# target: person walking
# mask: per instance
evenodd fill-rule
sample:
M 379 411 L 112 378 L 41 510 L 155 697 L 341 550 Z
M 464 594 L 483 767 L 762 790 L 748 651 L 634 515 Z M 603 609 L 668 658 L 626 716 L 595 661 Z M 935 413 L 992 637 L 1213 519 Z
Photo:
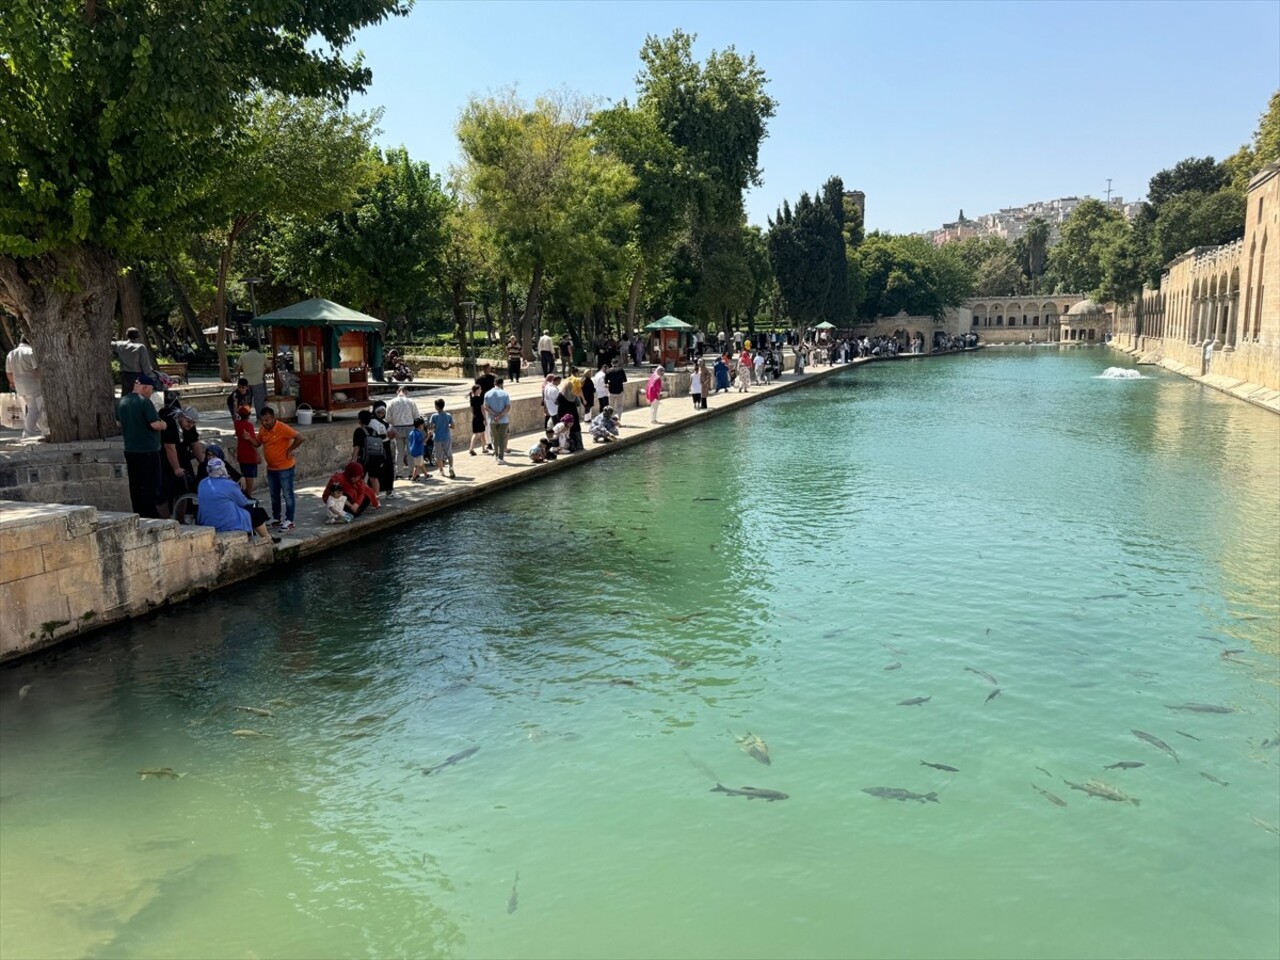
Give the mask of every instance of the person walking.
M 521 368 L 523 360 L 522 349 L 515 335 L 508 338 L 506 349 L 507 353 L 507 366 L 508 378 L 515 383 L 520 383 Z M 544 358 L 543 367 L 547 365 Z
M 134 383 L 140 375 L 146 375 L 155 382 L 156 366 L 148 348 L 143 340 L 139 328 L 131 327 L 126 330 L 126 339 L 110 342 L 120 364 L 122 389 L 121 394 L 122 398 L 132 392 Z
M 399 495 L 394 492 L 394 485 L 396 477 L 395 441 L 399 435 L 387 421 L 387 408 L 385 403 L 376 400 L 372 409 L 373 419 L 369 422 L 372 431 L 380 435 L 384 449 L 384 456 L 382 472 L 379 478 L 380 484 L 380 495 L 384 495 L 387 500 L 398 499 Z
M 480 385 L 482 398 L 494 387 L 496 380 L 491 364 L 487 362 L 481 366 L 481 372 L 475 381 Z M 492 452 L 492 440 L 490 424 L 487 418 L 485 419 L 484 453 Z
M 494 387 L 484 395 L 484 404 L 494 455 L 499 463 L 505 463 L 505 457 L 510 420 L 511 403 L 509 394 L 505 391 L 503 378 L 496 378 Z
M 425 480 L 430 477 L 430 468 L 425 465 L 426 447 L 426 435 L 424 430 L 425 420 L 421 417 L 416 417 L 408 433 L 405 443 L 411 466 L 410 481 L 417 481 L 420 477 Z
M 624 386 L 627 380 L 626 372 L 620 360 L 615 360 L 604 376 L 609 396 L 608 406 L 613 408 L 615 421 L 620 425 L 623 416 Z
M 606 366 L 603 363 L 591 378 L 594 394 L 594 398 L 598 401 L 600 411 L 608 404 L 608 394 L 606 380 Z M 590 410 L 585 412 L 590 416 Z
M 446 464 L 448 468 L 448 476 L 451 480 L 456 477 L 453 465 L 452 442 L 452 430 L 454 423 L 452 415 L 445 411 L 445 401 L 441 398 L 434 401 L 435 412 L 429 418 L 433 431 L 435 456 L 441 478 L 445 476 Z
M 236 457 L 241 475 L 244 493 L 252 498 L 259 467 L 259 455 L 255 443 L 256 436 L 255 429 L 250 419 L 252 411 L 249 406 L 243 405 L 238 408 L 234 429 L 237 442 Z
M 708 410 L 708 400 L 711 392 L 712 380 L 712 375 L 704 360 L 699 366 L 698 377 L 701 388 L 701 409 Z
M 560 372 L 562 376 L 568 376 L 572 369 L 573 340 L 567 331 L 561 338 L 559 342 L 560 360 L 561 368 Z
M 151 399 L 156 384 L 149 376 L 142 374 L 134 378 L 131 392 L 122 397 L 117 405 L 117 418 L 121 424 L 131 506 L 132 510 L 142 518 L 155 519 L 160 517 L 158 507 L 161 497 L 161 435 L 166 425 Z
M 387 407 L 387 418 L 398 438 L 393 445 L 392 455 L 393 471 L 394 473 L 395 456 L 398 448 L 402 465 L 409 467 L 409 456 L 406 440 L 414 422 L 420 416 L 416 402 L 406 396 L 405 387 L 399 387 L 396 395 Z
M 477 383 L 472 385 L 471 391 L 468 399 L 471 412 L 471 437 L 468 451 L 471 456 L 475 456 L 477 443 L 484 449 L 484 441 L 487 425 L 484 409 L 484 399 L 480 385 Z
M 560 390 L 561 377 L 554 374 L 547 374 L 542 391 L 543 405 L 546 416 L 545 429 L 553 429 L 556 404 Z
M 554 372 L 555 366 L 555 344 L 548 330 L 544 329 L 538 341 L 537 346 L 540 361 L 544 378 Z
M 260 416 L 266 404 L 267 391 L 266 384 L 266 358 L 260 351 L 260 342 L 255 339 L 248 342 L 247 349 L 241 353 L 236 363 L 235 375 L 248 381 L 252 397 L 252 404 L 256 413 Z
M 298 432 L 286 424 L 278 421 L 272 407 L 266 405 L 261 412 L 258 440 L 266 464 L 273 519 L 271 526 L 286 531 L 295 530 L 296 501 L 294 487 L 296 468 L 295 452 L 305 440 Z
M 646 385 L 646 398 L 649 404 L 651 416 L 651 423 L 656 424 L 658 420 L 658 410 L 664 383 L 663 379 L 664 369 L 661 365 L 655 365 Z
M 17 347 L 7 354 L 5 368 L 9 386 L 22 400 L 24 404 L 23 438 L 42 437 L 44 433 L 44 403 L 41 373 L 27 334 L 21 333 Z

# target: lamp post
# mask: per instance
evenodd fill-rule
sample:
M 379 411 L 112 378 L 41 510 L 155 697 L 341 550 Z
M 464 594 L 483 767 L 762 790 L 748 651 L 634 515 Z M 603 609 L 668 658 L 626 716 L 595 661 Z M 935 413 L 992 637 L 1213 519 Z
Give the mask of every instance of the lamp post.
M 467 353 L 467 358 L 470 376 L 476 377 L 476 369 L 474 343 L 474 318 L 476 303 L 475 301 L 462 301 L 459 305 L 467 309 L 468 313 L 468 323 L 467 330 L 468 334 Z

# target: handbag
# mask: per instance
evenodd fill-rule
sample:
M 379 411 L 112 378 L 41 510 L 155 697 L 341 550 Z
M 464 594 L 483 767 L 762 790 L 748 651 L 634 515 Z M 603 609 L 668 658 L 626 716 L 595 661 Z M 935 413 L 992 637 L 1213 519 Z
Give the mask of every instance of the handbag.
M 19 395 L 15 391 L 0 395 L 0 419 L 5 427 L 13 429 L 20 429 L 24 426 L 25 416 L 25 404 Z

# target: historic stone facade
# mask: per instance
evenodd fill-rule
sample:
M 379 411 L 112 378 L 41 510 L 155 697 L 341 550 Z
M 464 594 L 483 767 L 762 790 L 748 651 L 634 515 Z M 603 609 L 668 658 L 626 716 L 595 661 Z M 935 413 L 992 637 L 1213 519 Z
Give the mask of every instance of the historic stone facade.
M 1085 300 L 1083 294 L 1048 294 L 1050 295 L 976 298 L 966 301 L 960 309 L 959 329 L 976 331 L 985 343 L 1025 343 L 1033 339 L 1037 342 L 1053 342 L 1059 339 L 1059 320 L 1075 305 Z
M 1116 344 L 1152 361 L 1198 372 L 1254 383 L 1270 389 L 1280 389 L 1280 162 L 1262 170 L 1250 183 L 1246 204 L 1246 227 L 1243 239 L 1223 246 L 1193 248 L 1170 262 L 1157 289 L 1147 286 L 1133 304 L 1118 308 L 1115 317 Z

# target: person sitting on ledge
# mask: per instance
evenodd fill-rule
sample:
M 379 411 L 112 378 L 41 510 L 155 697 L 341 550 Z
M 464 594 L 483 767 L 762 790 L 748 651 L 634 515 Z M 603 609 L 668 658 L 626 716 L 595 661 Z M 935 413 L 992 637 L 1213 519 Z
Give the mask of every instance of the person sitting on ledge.
M 219 532 L 238 531 L 257 533 L 262 542 L 279 543 L 280 539 L 269 534 L 267 527 L 268 514 L 256 502 L 246 497 L 238 484 L 230 478 L 225 464 L 219 457 L 209 457 L 206 464 L 207 475 L 197 486 L 198 508 L 197 524 L 204 526 L 212 526 Z
M 614 412 L 612 406 L 606 406 L 590 423 L 590 432 L 594 442 L 599 443 L 611 442 L 619 437 L 619 430 L 614 418 Z
M 364 482 L 365 468 L 353 459 L 343 470 L 333 473 L 321 494 L 328 515 L 326 524 L 350 523 L 371 505 L 376 509 L 380 507 L 376 492 Z

